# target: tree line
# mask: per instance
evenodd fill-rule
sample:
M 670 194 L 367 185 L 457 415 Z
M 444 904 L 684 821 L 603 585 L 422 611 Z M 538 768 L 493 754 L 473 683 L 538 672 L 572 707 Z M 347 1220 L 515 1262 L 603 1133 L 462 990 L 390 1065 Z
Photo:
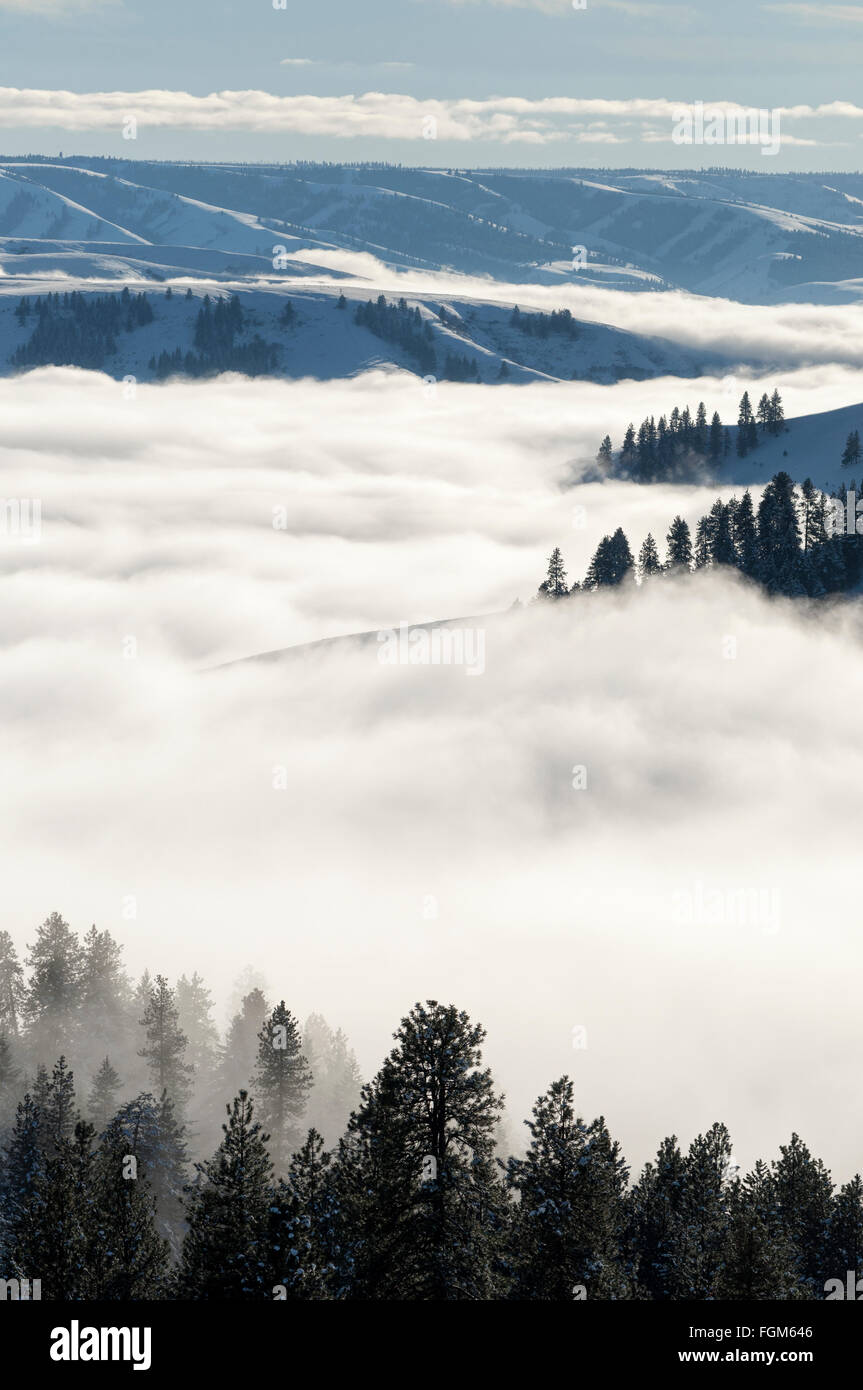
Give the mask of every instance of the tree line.
M 796 597 L 820 597 L 854 588 L 863 574 L 863 534 L 836 529 L 833 502 L 840 504 L 843 516 L 848 492 L 855 492 L 854 482 L 829 495 L 817 490 L 808 478 L 799 488 L 785 471 L 779 471 L 765 487 L 756 510 L 749 490 L 725 503 L 719 498 L 697 524 L 694 537 L 687 522 L 678 515 L 673 518 L 666 536 L 666 555 L 663 561 L 652 533 L 646 536 L 636 561 L 622 527 L 600 540 L 583 581 L 569 585 L 562 553 L 557 546 L 549 559 L 546 577 L 539 587 L 538 598 L 557 600 L 581 592 L 649 580 L 663 574 L 722 567 L 734 568 L 772 593 Z
M 636 481 L 645 483 L 697 477 L 707 461 L 715 465 L 732 451 L 732 432 L 715 410 L 709 422 L 704 402 L 699 402 L 694 417 L 686 405 L 681 411 L 676 405 L 668 417 L 661 415 L 657 424 L 654 416 L 644 418 L 637 430 L 632 422 L 628 425 L 620 450 L 615 453 L 610 436 L 604 436 L 597 453 L 597 463 L 605 473 L 612 471 Z M 766 437 L 780 435 L 786 428 L 783 402 L 776 388 L 770 397 L 764 392 L 754 412 L 748 392 L 744 392 L 739 405 L 735 445 L 737 456 L 744 457 Z
M 518 1154 L 501 1143 L 504 1099 L 482 1057 L 486 1031 L 453 1004 L 417 1003 L 401 1021 L 391 1050 L 373 1079 L 361 1087 L 352 1074 L 345 1122 L 329 1143 L 309 1119 L 320 1056 L 320 1023 L 301 1032 L 283 1001 L 265 1011 L 253 1054 L 240 1059 L 240 1037 L 248 1039 L 250 990 L 223 1044 L 223 1087 L 248 1074 L 222 1109 L 225 1119 L 210 1156 L 188 1165 L 195 1127 L 189 1103 L 195 1063 L 214 1038 L 200 976 L 171 988 L 163 976 L 124 988 L 117 944 L 94 926 L 81 943 L 56 913 L 39 927 L 24 976 L 7 933 L 0 934 L 0 1092 L 4 1107 L 0 1173 L 0 1276 L 41 1281 L 43 1299 L 345 1300 L 821 1299 L 832 1282 L 863 1272 L 863 1181 L 858 1174 L 839 1188 L 796 1133 L 770 1163 L 759 1160 L 745 1176 L 734 1164 L 728 1130 L 718 1122 L 684 1149 L 671 1135 L 635 1180 L 603 1117 L 586 1120 L 577 1113 L 572 1079 L 560 1076 L 536 1099 Z M 55 1045 L 93 1054 L 115 1027 L 128 1028 L 140 1008 L 139 1055 L 153 1087 L 117 1101 L 118 1080 L 110 1058 L 104 1058 L 82 1103 L 64 1051 L 49 1070 L 42 1060 Z M 17 1073 L 20 1062 L 33 1069 L 26 1081 Z

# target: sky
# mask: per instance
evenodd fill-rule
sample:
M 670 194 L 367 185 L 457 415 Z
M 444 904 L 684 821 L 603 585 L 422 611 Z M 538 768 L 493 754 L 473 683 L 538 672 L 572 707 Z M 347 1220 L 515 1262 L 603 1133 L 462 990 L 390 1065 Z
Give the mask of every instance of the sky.
M 775 169 L 859 169 L 863 112 L 857 101 L 863 45 L 863 5 L 695 0 L 588 0 L 577 9 L 570 0 L 375 0 L 362 6 L 340 0 L 313 6 L 278 0 L 184 0 L 182 6 L 158 0 L 0 0 L 0 149 L 4 153 L 101 153 L 153 158 L 289 161 L 294 159 L 377 160 L 428 165 L 526 165 L 596 167 L 700 167 L 717 164 Z M 766 155 L 759 145 L 694 145 L 672 141 L 673 107 L 701 102 L 782 114 L 779 154 Z M 123 138 L 131 115 L 137 120 L 135 143 Z

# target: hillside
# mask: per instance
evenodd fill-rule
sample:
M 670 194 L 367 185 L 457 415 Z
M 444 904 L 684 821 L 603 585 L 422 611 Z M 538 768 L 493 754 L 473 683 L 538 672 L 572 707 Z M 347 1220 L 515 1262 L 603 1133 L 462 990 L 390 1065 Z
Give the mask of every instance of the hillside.
M 316 250 L 368 251 L 390 265 L 453 270 L 513 282 L 572 282 L 572 246 L 587 248 L 582 281 L 641 291 L 670 286 L 751 303 L 854 301 L 863 286 L 863 175 L 772 174 L 738 171 L 704 172 L 457 170 L 338 166 L 196 165 L 79 158 L 57 161 L 14 160 L 0 159 L 0 240 L 24 238 L 86 243 L 123 242 L 192 247 L 269 258 L 274 242 L 313 257 Z

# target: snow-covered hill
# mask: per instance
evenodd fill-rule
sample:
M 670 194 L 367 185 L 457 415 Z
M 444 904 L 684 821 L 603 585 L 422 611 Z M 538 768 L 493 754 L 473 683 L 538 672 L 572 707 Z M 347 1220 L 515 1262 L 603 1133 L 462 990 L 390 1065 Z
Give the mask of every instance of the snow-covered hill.
M 141 243 L 202 248 L 270 259 L 274 244 L 309 254 L 334 248 L 370 252 L 388 264 L 483 275 L 513 283 L 591 282 L 635 291 L 668 286 L 755 303 L 859 299 L 863 290 L 863 176 L 716 171 L 684 173 L 512 170 L 462 171 L 389 167 L 192 165 L 80 158 L 57 161 L 0 160 L 0 238 Z M 585 247 L 587 263 L 578 273 L 572 269 L 574 246 Z

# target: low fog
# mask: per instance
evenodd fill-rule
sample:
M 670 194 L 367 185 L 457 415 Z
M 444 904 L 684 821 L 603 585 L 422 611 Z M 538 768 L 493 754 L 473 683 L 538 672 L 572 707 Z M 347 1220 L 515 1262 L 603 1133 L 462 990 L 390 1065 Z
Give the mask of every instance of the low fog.
M 572 488 L 603 434 L 647 413 L 709 397 L 700 382 L 428 389 L 403 377 L 378 375 L 340 384 L 228 381 L 128 389 L 97 376 L 53 369 L 1 384 L 3 494 L 42 500 L 40 542 L 1 539 L 0 687 L 5 865 L 3 922 L 21 949 L 54 908 L 79 929 L 108 926 L 124 943 L 131 970 L 200 971 L 224 1002 L 241 967 L 252 963 L 300 1018 L 315 1009 L 346 1030 L 367 1076 L 381 1061 L 400 1016 L 420 997 L 457 1002 L 489 1028 L 487 1055 L 508 1097 L 512 1132 L 553 1077 L 572 1074 L 582 1114 L 602 1113 L 636 1165 L 671 1131 L 685 1142 L 718 1117 L 729 1124 L 740 1164 L 771 1153 L 796 1128 L 842 1179 L 861 1166 L 857 1081 L 859 932 L 853 907 L 862 760 L 852 731 L 863 688 L 859 603 L 770 602 L 732 575 L 660 580 L 625 598 L 601 595 L 500 613 L 535 591 L 555 543 L 578 579 L 602 534 L 622 524 L 635 549 L 649 528 L 661 543 L 675 511 L 696 520 L 716 490 L 592 483 Z M 220 663 L 297 643 L 410 621 L 484 614 L 485 669 L 380 664 L 377 645 L 337 644 L 283 661 Z M 789 414 L 858 400 L 851 371 L 819 369 L 780 379 Z

